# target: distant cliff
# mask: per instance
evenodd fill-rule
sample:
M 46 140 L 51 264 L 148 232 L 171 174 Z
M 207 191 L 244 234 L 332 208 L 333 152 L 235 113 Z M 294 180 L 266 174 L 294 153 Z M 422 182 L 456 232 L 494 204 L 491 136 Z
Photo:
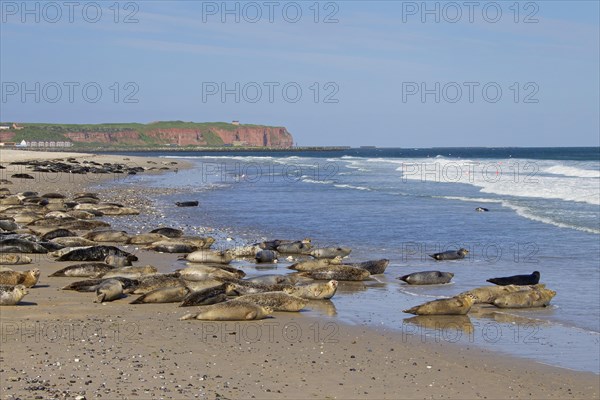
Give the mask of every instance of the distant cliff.
M 22 129 L 17 130 L 13 129 L 0 131 L 0 141 L 4 142 L 8 141 L 19 142 L 23 140 L 30 141 L 72 141 L 75 146 L 119 147 L 138 146 L 222 146 L 226 145 L 260 147 L 288 148 L 293 146 L 293 136 L 283 127 L 276 127 L 256 125 L 220 123 L 199 123 L 176 121 L 142 124 L 101 124 L 85 125 L 63 124 L 37 124 L 19 123 Z M 9 125 L 9 123 L 0 123 L 0 125 Z

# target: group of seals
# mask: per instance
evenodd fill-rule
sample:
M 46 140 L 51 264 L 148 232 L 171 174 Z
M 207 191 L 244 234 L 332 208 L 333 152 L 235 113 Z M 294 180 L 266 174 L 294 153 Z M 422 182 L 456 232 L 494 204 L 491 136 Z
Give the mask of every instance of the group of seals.
M 474 304 L 490 304 L 500 308 L 523 308 L 546 307 L 557 293 L 547 288 L 543 284 L 539 284 L 540 273 L 536 271 L 530 275 L 518 275 L 502 278 L 489 279 L 488 282 L 495 283 L 499 286 L 486 286 L 473 289 L 459 294 L 451 298 L 435 300 L 403 311 L 418 315 L 452 315 L 468 313 Z M 400 278 L 408 281 L 413 274 Z M 426 278 L 428 274 L 420 274 Z

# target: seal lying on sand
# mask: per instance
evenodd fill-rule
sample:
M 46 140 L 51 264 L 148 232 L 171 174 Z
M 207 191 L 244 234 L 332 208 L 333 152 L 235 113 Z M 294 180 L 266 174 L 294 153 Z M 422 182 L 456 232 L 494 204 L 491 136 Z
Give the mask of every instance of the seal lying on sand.
M 295 270 L 302 272 L 325 268 L 331 265 L 342 265 L 342 256 L 337 256 L 329 260 L 327 258 L 312 260 L 303 261 L 293 264 L 287 268 Z
M 99 278 L 97 279 L 92 279 L 81 281 L 74 282 L 62 288 L 61 290 L 72 290 L 80 292 L 94 292 L 98 286 L 109 279 Z M 129 290 L 134 287 L 138 285 L 139 281 L 126 278 L 119 277 L 109 278 L 119 280 L 122 284 L 123 290 Z
M 130 266 L 132 265 L 131 259 L 123 256 L 110 255 L 105 258 L 104 262 L 109 265 L 119 268 Z
M 329 282 L 317 282 L 284 288 L 282 292 L 309 300 L 323 300 L 332 298 L 336 293 L 338 286 L 338 281 L 334 280 L 330 280 Z
M 40 270 L 36 268 L 22 272 L 16 271 L 4 271 L 0 272 L 0 285 L 17 285 L 21 284 L 28 288 L 32 287 L 37 284 L 40 276 Z
M 132 261 L 136 261 L 139 259 L 135 256 L 114 246 L 94 246 L 80 249 L 76 249 L 57 258 L 57 261 L 103 261 L 107 256 L 112 255 L 123 256 L 127 257 Z
M 157 289 L 150 292 L 141 296 L 135 300 L 130 303 L 132 304 L 164 303 L 170 303 L 181 302 L 190 292 L 189 288 L 182 286 L 177 286 L 173 287 L 169 287 Z
M 223 302 L 227 300 L 227 294 L 232 288 L 232 284 L 228 283 L 223 283 L 222 285 L 214 287 L 204 289 L 199 291 L 195 291 L 190 293 L 184 298 L 180 307 L 199 306 L 210 305 Z
M 338 247 L 332 247 L 330 248 L 326 248 L 316 249 L 310 252 L 311 255 L 316 258 L 333 258 L 337 256 L 345 257 L 349 255 L 352 250 L 348 248 Z
M 32 260 L 30 257 L 23 255 L 11 253 L 6 253 L 8 254 L 0 254 L 0 265 L 19 265 L 28 264 L 32 262 Z
M 226 321 L 257 320 L 266 318 L 274 311 L 269 308 L 256 305 L 252 303 L 235 300 L 225 302 L 201 307 L 199 313 L 187 314 L 180 318 L 180 320 L 187 320 L 191 319 L 215 321 Z
M 68 266 L 49 275 L 51 277 L 85 277 L 94 278 L 98 277 L 115 268 L 112 266 L 104 263 L 92 262 L 94 263 L 81 264 L 77 264 Z
M 282 242 L 276 247 L 276 251 L 283 254 L 308 254 L 312 248 L 310 239 L 306 239 L 302 241 L 288 242 Z
M 29 293 L 27 289 L 24 285 L 0 285 L 0 306 L 15 305 L 19 303 L 23 297 Z
M 474 296 L 468 295 L 457 296 L 447 299 L 442 299 L 431 301 L 415 307 L 405 310 L 403 312 L 418 315 L 466 315 L 475 302 Z
M 452 250 L 444 252 L 434 254 L 428 255 L 436 260 L 453 260 L 464 259 L 465 257 L 469 252 L 469 251 L 463 248 L 462 248 L 457 251 Z
M 158 271 L 156 267 L 149 265 L 144 266 L 131 266 L 119 268 L 115 268 L 103 274 L 102 278 L 106 279 L 111 278 L 122 277 L 132 279 L 136 279 L 151 275 L 156 274 Z
M 216 278 L 227 279 L 241 279 L 246 275 L 243 271 L 232 268 L 230 270 L 204 265 L 193 265 L 182 269 L 177 270 L 177 271 L 183 279 L 195 281 L 199 281 Z
M 152 244 L 152 243 L 168 239 L 167 236 L 162 235 L 158 233 L 143 233 L 145 234 L 134 235 L 130 237 L 127 243 L 132 244 L 139 244 L 137 245 L 146 244 Z
M 288 275 L 277 275 L 271 274 L 273 275 L 262 275 L 251 278 L 245 280 L 248 282 L 252 282 L 260 284 L 270 285 L 277 284 L 292 285 L 296 284 L 298 280 L 298 276 Z
M 96 298 L 94 301 L 95 303 L 99 303 L 111 301 L 119 299 L 123 296 L 123 289 L 122 284 L 119 280 L 113 279 L 109 279 L 102 282 L 96 289 Z
M 52 239 L 51 241 L 60 245 L 67 247 L 79 247 L 92 246 L 98 244 L 91 240 L 76 236 L 69 236 L 67 237 L 60 237 Z
M 496 298 L 493 303 L 496 307 L 503 308 L 524 308 L 543 307 L 547 306 L 556 294 L 555 291 L 543 288 L 534 288 L 530 290 L 524 290 L 506 294 Z
M 309 277 L 316 280 L 326 280 L 349 281 L 362 281 L 369 278 L 370 274 L 367 270 L 343 265 L 332 265 L 325 268 L 299 273 L 299 275 Z
M 124 243 L 128 241 L 130 237 L 125 231 L 107 230 L 100 231 L 95 231 L 89 232 L 83 236 L 85 238 L 97 242 L 105 242 Z
M 402 276 L 396 279 L 401 280 L 409 284 L 414 285 L 422 285 L 441 284 L 445 284 L 450 282 L 454 275 L 454 274 L 449 272 L 431 271 L 424 271 L 422 272 L 418 272 Z
M 28 240 L 21 239 L 15 238 L 0 240 L 0 254 L 5 253 L 30 253 L 43 254 L 49 252 L 46 248 L 37 243 L 32 242 Z
M 492 278 L 486 281 L 497 285 L 532 285 L 538 284 L 540 279 L 540 274 L 538 271 L 534 271 L 531 275 L 517 275 L 506 277 Z
M 282 292 L 263 292 L 265 293 L 250 294 L 239 297 L 237 300 L 241 301 L 245 301 L 264 307 L 268 307 L 276 311 L 280 311 L 297 312 L 304 308 L 308 302 L 308 300 Z
M 379 274 L 383 274 L 389 264 L 389 259 L 381 259 L 379 260 L 373 260 L 364 262 L 356 263 L 344 263 L 343 265 L 349 266 L 351 267 L 364 269 L 368 271 L 372 275 Z

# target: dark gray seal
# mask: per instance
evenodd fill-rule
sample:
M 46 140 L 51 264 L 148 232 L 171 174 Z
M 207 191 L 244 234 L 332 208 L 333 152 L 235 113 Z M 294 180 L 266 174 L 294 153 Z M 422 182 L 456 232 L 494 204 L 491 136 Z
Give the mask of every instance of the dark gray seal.
M 178 229 L 166 227 L 160 227 L 149 232 L 152 233 L 157 233 L 170 238 L 178 238 L 182 236 L 183 236 L 183 231 Z
M 439 253 L 437 253 L 430 255 L 428 255 L 436 260 L 455 260 L 464 259 L 465 257 L 469 252 L 469 251 L 463 248 L 462 248 L 457 251 L 452 250 Z
M 101 261 L 105 260 L 107 256 L 112 255 L 127 257 L 132 261 L 136 261 L 139 259 L 135 256 L 114 246 L 93 246 L 85 248 L 76 249 L 65 254 L 57 258 L 57 261 Z
M 196 207 L 200 204 L 199 203 L 198 201 L 186 201 L 182 202 L 177 202 L 175 203 L 177 207 Z
M 371 275 L 378 274 L 383 274 L 390 263 L 388 259 L 381 259 L 379 260 L 372 260 L 364 262 L 356 263 L 347 263 L 341 264 L 348 266 L 367 270 Z
M 180 306 L 180 307 L 197 306 L 201 306 L 214 304 L 226 301 L 227 299 L 227 292 L 233 288 L 233 285 L 229 283 L 223 283 L 222 285 L 215 287 L 208 288 L 198 291 L 192 292 L 186 296 Z
M 540 277 L 540 272 L 536 271 L 529 275 L 517 275 L 506 277 L 492 278 L 486 281 L 494 284 L 503 286 L 508 285 L 535 285 L 539 283 Z
M 398 279 L 403 281 L 411 285 L 422 285 L 441 284 L 445 284 L 450 282 L 454 275 L 454 274 L 449 272 L 431 271 L 424 271 L 410 274 L 399 277 Z
M 262 250 L 258 252 L 257 252 L 255 256 L 255 259 L 257 263 L 273 263 L 277 261 L 277 254 L 275 251 L 271 250 Z

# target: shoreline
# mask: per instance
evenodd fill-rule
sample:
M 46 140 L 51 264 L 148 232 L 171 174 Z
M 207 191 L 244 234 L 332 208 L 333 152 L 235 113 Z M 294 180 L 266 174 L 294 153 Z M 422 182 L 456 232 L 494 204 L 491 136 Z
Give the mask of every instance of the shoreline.
M 598 398 L 600 391 L 597 374 L 569 370 L 496 353 L 489 350 L 446 343 L 422 343 L 418 338 L 369 327 L 348 325 L 337 320 L 279 313 L 269 320 L 239 323 L 234 329 L 226 323 L 204 323 L 197 321 L 176 321 L 184 312 L 173 304 L 129 305 L 130 298 L 101 305 L 92 303 L 89 294 L 56 290 L 74 278 L 48 278 L 47 274 L 66 264 L 50 260 L 36 263 L 42 271 L 39 287 L 31 289 L 22 306 L 1 308 L 3 346 L 0 355 L 3 398 L 30 397 L 33 393 L 28 387 L 41 386 L 42 395 L 52 398 L 58 395 L 54 392 L 68 386 L 73 396 L 83 391 L 88 398 L 96 395 L 145 398 L 219 397 L 234 398 L 308 398 L 413 398 L 436 397 L 465 398 Z M 69 174 L 52 179 L 39 179 L 7 186 L 12 192 L 35 189 L 43 192 L 60 190 L 72 193 L 111 179 L 73 179 Z M 138 251 L 139 265 L 152 264 L 164 273 L 178 263 L 174 255 Z M 153 159 L 131 156 L 129 161 L 142 164 Z M 66 158 L 65 153 L 45 153 L 50 158 Z M 7 162 L 5 150 L 1 150 L 3 165 Z M 122 160 L 123 156 L 96 156 Z M 99 324 L 102 332 L 95 331 L 92 324 Z M 251 336 L 260 329 L 260 339 Z M 90 158 L 89 153 L 74 157 Z M 35 380 L 47 380 L 48 386 Z M 17 266 L 18 271 L 31 266 Z M 293 328 L 301 331 L 293 336 Z

